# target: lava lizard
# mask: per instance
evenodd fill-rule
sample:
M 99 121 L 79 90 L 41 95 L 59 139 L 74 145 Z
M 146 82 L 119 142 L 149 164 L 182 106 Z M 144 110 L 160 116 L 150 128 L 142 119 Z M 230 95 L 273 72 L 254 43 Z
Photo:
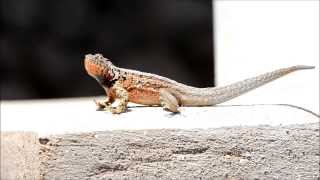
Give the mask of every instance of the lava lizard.
M 315 67 L 311 66 L 299 65 L 280 69 L 270 72 L 225 86 L 219 87 L 198 88 L 186 85 L 158 75 L 132 70 L 121 68 L 114 66 L 111 61 L 100 54 L 94 54 L 96 55 L 87 54 L 84 60 L 85 68 L 88 74 L 97 80 L 100 85 L 104 88 L 107 96 L 106 100 L 100 102 L 96 101 L 95 102 L 99 110 L 108 110 L 116 114 L 122 113 L 126 111 L 128 102 L 146 105 L 152 105 L 163 106 L 165 110 L 173 112 L 179 112 L 178 107 L 181 106 L 209 106 L 225 102 L 276 79 L 294 71 L 304 69 L 311 69 Z M 114 107 L 113 104 L 115 100 L 119 100 L 118 105 Z

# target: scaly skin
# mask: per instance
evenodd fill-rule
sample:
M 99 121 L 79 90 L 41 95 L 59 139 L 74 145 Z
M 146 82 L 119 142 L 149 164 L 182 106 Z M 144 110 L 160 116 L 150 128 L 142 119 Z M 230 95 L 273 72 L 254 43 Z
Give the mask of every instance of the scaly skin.
M 231 84 L 226 86 L 220 87 L 198 88 L 185 85 L 164 77 L 149 73 L 126 69 L 116 67 L 107 59 L 100 54 L 93 55 L 89 54 L 85 56 L 85 68 L 89 75 L 96 79 L 106 92 L 107 97 L 105 101 L 100 102 L 96 102 L 99 109 L 109 110 L 113 113 L 121 113 L 126 111 L 128 102 L 146 105 L 154 105 L 163 106 L 165 110 L 173 112 L 179 112 L 178 107 L 181 106 L 209 106 L 221 103 L 227 101 L 274 80 L 294 71 L 304 69 L 311 69 L 315 67 L 301 65 L 284 68 Z M 117 98 L 119 101 L 119 105 L 115 107 L 111 105 Z

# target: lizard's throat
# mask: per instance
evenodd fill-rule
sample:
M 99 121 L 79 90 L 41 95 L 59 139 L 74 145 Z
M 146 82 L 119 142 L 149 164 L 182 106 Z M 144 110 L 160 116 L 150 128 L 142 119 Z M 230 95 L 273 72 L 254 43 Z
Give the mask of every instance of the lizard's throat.
M 119 77 L 118 76 L 119 72 L 118 74 L 117 70 L 113 69 L 105 69 L 102 73 L 97 75 L 93 75 L 93 77 L 97 80 L 99 84 L 105 88 L 109 88 L 113 86 L 113 85 Z
M 106 88 L 108 88 L 112 86 L 117 79 L 115 75 L 116 74 L 111 71 L 107 72 L 108 73 L 104 73 L 97 75 L 92 75 L 92 77 L 94 77 L 100 85 Z

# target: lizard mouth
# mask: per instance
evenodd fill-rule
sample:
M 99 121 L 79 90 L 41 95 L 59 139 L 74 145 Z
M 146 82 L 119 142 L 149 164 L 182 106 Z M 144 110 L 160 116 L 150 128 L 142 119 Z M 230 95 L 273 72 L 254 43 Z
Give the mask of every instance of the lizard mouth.
M 94 76 L 94 77 L 103 75 L 107 68 L 108 62 L 109 60 L 105 58 L 100 54 L 94 54 L 96 55 L 89 54 L 87 55 L 86 55 L 84 60 L 85 68 L 89 75 Z

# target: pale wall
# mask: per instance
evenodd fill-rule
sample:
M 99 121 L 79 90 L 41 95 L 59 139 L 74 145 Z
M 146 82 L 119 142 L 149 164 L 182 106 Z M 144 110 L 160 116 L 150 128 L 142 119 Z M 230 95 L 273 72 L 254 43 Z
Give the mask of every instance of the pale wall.
M 214 3 L 216 50 L 216 81 L 218 85 L 223 85 L 269 71 L 277 68 L 300 64 L 312 65 L 317 66 L 315 70 L 299 72 L 289 75 L 270 84 L 252 92 L 231 101 L 225 104 L 279 103 L 287 103 L 301 106 L 312 110 L 318 113 L 319 107 L 319 5 L 319 1 L 294 0 L 296 1 L 242 1 L 215 1 Z

